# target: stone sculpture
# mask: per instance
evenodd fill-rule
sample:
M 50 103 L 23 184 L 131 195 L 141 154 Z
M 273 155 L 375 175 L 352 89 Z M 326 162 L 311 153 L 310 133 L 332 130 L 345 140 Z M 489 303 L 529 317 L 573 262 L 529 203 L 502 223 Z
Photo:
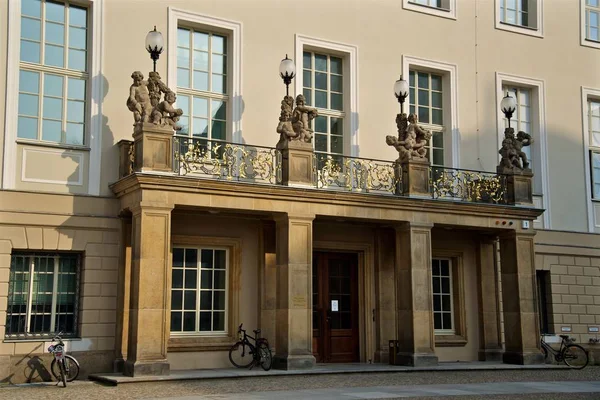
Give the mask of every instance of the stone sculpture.
M 305 97 L 301 94 L 296 97 L 296 107 L 293 109 L 294 99 L 290 96 L 285 96 L 281 103 L 281 109 L 279 123 L 277 127 L 277 131 L 280 135 L 280 139 L 277 145 L 278 148 L 282 147 L 286 142 L 294 141 L 298 141 L 306 143 L 311 143 L 313 135 L 313 131 L 310 127 L 310 121 L 317 117 L 318 113 L 316 109 L 305 105 Z
M 530 164 L 526 154 L 521 150 L 525 146 L 532 145 L 533 141 L 532 136 L 520 130 L 515 138 L 514 128 L 505 128 L 505 136 L 502 142 L 502 146 L 498 153 L 501 155 L 501 160 L 497 170 L 502 173 L 510 173 L 526 171 L 530 171 L 529 166 Z
M 397 114 L 396 122 L 398 130 L 398 137 L 390 135 L 386 136 L 386 143 L 396 149 L 399 154 L 398 162 L 402 163 L 414 160 L 427 160 L 427 150 L 426 146 L 427 142 L 432 136 L 431 132 L 423 128 L 418 125 L 418 118 L 416 114 L 411 114 L 407 117 L 405 113 Z
M 134 113 L 134 125 L 136 130 L 141 129 L 142 123 L 151 123 L 163 127 L 168 126 L 177 131 L 181 129 L 177 122 L 183 113 L 183 109 L 176 109 L 173 105 L 176 99 L 175 93 L 168 88 L 162 81 L 160 75 L 156 72 L 150 72 L 148 80 L 144 80 L 143 74 L 139 71 L 132 72 L 133 83 L 130 87 L 130 94 L 127 100 L 127 108 Z M 164 100 L 160 100 L 164 93 Z

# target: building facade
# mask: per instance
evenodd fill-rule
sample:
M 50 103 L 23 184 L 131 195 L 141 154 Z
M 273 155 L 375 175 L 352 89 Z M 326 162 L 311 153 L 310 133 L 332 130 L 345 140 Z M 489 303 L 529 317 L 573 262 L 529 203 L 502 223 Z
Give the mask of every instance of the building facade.
M 519 364 L 543 362 L 539 347 L 540 333 L 569 335 L 588 348 L 595 363 L 600 315 L 600 7 L 598 0 L 495 0 L 470 2 L 457 0 L 303 1 L 198 1 L 5 0 L 0 3 L 0 51 L 7 57 L 0 65 L 0 165 L 0 378 L 13 383 L 48 378 L 48 343 L 54 332 L 63 331 L 68 349 L 80 360 L 83 375 L 117 370 L 129 375 L 167 374 L 170 370 L 225 367 L 240 324 L 249 330 L 260 328 L 273 347 L 276 368 L 310 368 L 317 362 L 390 362 L 409 365 L 430 365 L 446 361 L 490 360 Z M 163 81 L 175 94 L 179 132 L 150 124 L 132 126 L 132 72 L 141 71 L 146 80 L 153 65 L 143 41 L 154 25 L 164 36 L 164 50 L 155 66 Z M 296 76 L 288 88 L 291 96 L 303 95 L 307 105 L 319 111 L 311 123 L 312 141 L 297 148 L 276 145 L 285 89 L 277 68 L 286 54 L 295 64 Z M 397 101 L 391 91 L 400 74 L 410 83 L 404 111 L 418 116 L 418 125 L 430 132 L 427 162 L 400 166 L 396 149 L 386 144 L 386 135 L 396 135 Z M 532 144 L 524 148 L 533 176 L 528 180 L 496 173 L 507 121 L 499 106 L 507 92 L 517 100 L 511 126 L 532 136 Z

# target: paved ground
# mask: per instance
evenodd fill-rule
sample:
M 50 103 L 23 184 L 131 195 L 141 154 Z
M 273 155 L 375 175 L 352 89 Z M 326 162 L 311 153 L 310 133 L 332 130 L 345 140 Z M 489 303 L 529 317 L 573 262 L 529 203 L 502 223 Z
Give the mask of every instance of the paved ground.
M 420 399 L 437 399 L 449 394 L 448 400 L 489 398 L 495 400 L 540 399 L 600 399 L 600 367 L 589 367 L 581 371 L 567 370 L 472 371 L 349 374 L 306 376 L 275 376 L 227 379 L 133 383 L 116 386 L 107 386 L 96 383 L 83 381 L 70 384 L 65 388 L 46 385 L 32 385 L 16 387 L 4 387 L 0 389 L 0 399 L 36 399 L 59 395 L 61 400 L 80 399 L 98 400 L 103 399 L 175 399 L 184 400 L 207 399 L 280 399 L 293 400 L 305 398 L 334 399 L 360 399 L 403 398 L 407 395 Z M 478 390 L 490 392 L 490 397 L 479 394 Z M 262 397 L 253 397 L 250 392 L 261 392 Z M 573 393 L 578 390 L 595 390 L 595 392 Z M 561 388 L 568 389 L 568 393 L 557 393 Z M 501 382 L 524 382 L 527 384 L 510 384 Z M 490 383 L 485 385 L 469 386 L 464 385 Z M 494 393 L 493 388 L 503 391 Z M 560 384 L 550 382 L 565 382 Z

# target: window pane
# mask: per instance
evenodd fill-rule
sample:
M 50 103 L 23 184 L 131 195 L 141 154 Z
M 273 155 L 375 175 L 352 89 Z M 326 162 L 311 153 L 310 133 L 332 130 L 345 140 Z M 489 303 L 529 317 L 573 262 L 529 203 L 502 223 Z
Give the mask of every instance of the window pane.
M 306 101 L 305 102 L 306 105 L 310 106 L 312 105 L 312 101 L 311 90 L 309 89 L 303 89 L 303 94 L 305 98 Z
M 321 108 L 327 108 L 327 92 L 315 90 L 315 106 Z
M 215 53 L 225 54 L 226 52 L 226 38 L 221 36 L 216 35 L 212 35 L 212 52 Z
M 335 57 L 331 57 L 330 60 L 331 73 L 338 74 L 342 75 L 342 59 Z
M 201 268 L 213 268 L 213 250 L 203 249 L 201 251 Z
M 331 117 L 330 120 L 330 133 L 336 135 L 342 135 L 343 133 L 343 120 L 344 119 Z
M 452 329 L 451 317 L 451 313 L 444 313 L 442 314 L 443 324 L 443 329 Z
M 178 68 L 177 71 L 177 86 L 182 87 L 186 88 L 190 87 L 189 70 L 189 69 Z
M 327 117 L 322 116 L 318 116 L 315 120 L 315 131 L 318 132 L 327 133 Z
M 61 121 L 45 120 L 45 118 L 42 122 L 42 140 L 45 140 L 55 142 L 61 142 L 62 137 L 61 130 Z
M 196 289 L 197 287 L 197 271 L 192 269 L 187 269 L 184 271 L 185 281 L 185 288 L 192 289 Z
M 33 72 L 22 70 L 20 70 L 19 79 L 19 91 L 24 92 L 28 92 L 38 94 L 39 92 L 39 72 Z
M 49 97 L 44 97 L 43 102 L 43 117 L 48 118 L 62 120 L 62 99 L 53 98 Z
M 75 100 L 85 100 L 85 93 L 86 81 L 82 79 L 72 78 L 68 78 L 68 98 Z M 61 92 L 62 94 L 62 87 Z
M 64 67 L 64 48 L 59 46 L 50 45 L 46 44 L 45 47 L 45 64 L 60 67 Z
M 186 249 L 185 252 L 185 268 L 193 268 L 193 269 L 197 268 L 197 250 L 195 249 Z
M 324 152 L 328 152 L 327 145 L 327 135 L 315 134 L 315 151 Z
M 185 290 L 184 293 L 184 309 L 187 310 L 195 310 L 196 308 L 196 291 L 192 290 Z
M 182 331 L 182 313 L 180 312 L 171 312 L 171 326 L 170 328 L 171 332 L 175 332 Z
M 174 310 L 178 310 L 182 309 L 183 299 L 181 290 L 172 290 L 171 303 L 171 309 Z
M 307 70 L 303 70 L 303 86 L 306 87 L 312 87 L 311 71 Z
M 40 63 L 40 44 L 32 42 L 21 40 L 20 53 L 20 57 L 21 61 L 36 63 Z
M 84 145 L 84 125 L 75 123 L 67 123 L 66 139 L 66 143 L 70 144 L 79 145 Z
M 193 35 L 194 49 L 199 50 L 208 51 L 209 49 L 208 43 L 209 39 L 209 35 L 205 33 L 199 32 L 194 32 Z
M 331 90 L 337 92 L 342 92 L 343 90 L 343 85 L 342 76 L 332 75 L 330 76 L 331 86 Z
M 432 132 L 432 137 L 433 147 L 439 148 L 443 148 L 443 136 L 442 132 Z
M 331 139 L 331 151 L 332 153 L 343 154 L 343 137 L 339 136 L 333 136 L 332 134 Z
M 174 248 L 173 251 L 173 268 L 175 268 L 179 267 L 179 268 L 183 267 L 184 250 L 181 248 Z
M 429 87 L 429 74 L 419 72 L 418 75 L 418 84 L 419 88 L 424 89 L 430 88 Z
M 215 119 L 221 120 L 225 120 L 226 118 L 226 103 L 225 103 L 221 101 L 214 101 L 214 99 L 211 103 L 212 113 L 212 117 Z
M 87 48 L 86 44 L 87 36 L 86 38 L 87 30 L 83 28 L 69 27 L 69 48 L 75 48 L 84 50 Z
M 213 74 L 212 77 L 212 92 L 219 93 L 226 93 L 226 77 L 222 75 Z
M 200 312 L 200 331 L 210 331 L 211 329 L 211 312 Z
M 195 70 L 208 71 L 209 57 L 209 53 L 201 51 L 193 51 L 193 67 Z M 185 66 L 189 65 L 189 52 L 185 49 L 178 49 L 178 65 Z
M 418 93 L 418 104 L 421 106 L 428 106 L 429 104 L 429 91 L 425 90 L 419 90 Z
M 24 15 L 32 16 L 34 17 L 41 18 L 41 4 L 40 0 L 22 0 L 21 3 L 21 14 Z
M 80 50 L 70 49 L 68 54 L 69 58 L 68 63 L 69 68 L 82 71 L 86 71 L 86 51 Z
M 23 17 L 21 19 L 21 38 L 29 39 L 37 41 L 41 41 L 41 22 L 34 19 Z
M 213 73 L 224 74 L 226 73 L 226 57 L 222 55 L 217 55 L 213 54 L 212 57 L 212 71 Z
M 215 250 L 214 253 L 215 258 L 214 263 L 214 268 L 217 269 L 226 269 L 226 254 L 225 250 Z
M 441 329 L 442 329 L 442 318 L 440 313 L 434 313 L 434 329 L 438 330 Z
M 211 310 L 212 308 L 212 291 L 201 291 L 200 298 L 200 309 L 203 310 Z
M 48 2 L 46 2 L 46 10 L 45 8 L 46 14 L 46 20 L 51 21 L 62 22 L 64 23 L 65 12 L 64 9 L 65 8 L 63 4 Z
M 212 289 L 213 287 L 213 271 L 209 270 L 202 270 L 201 273 L 201 288 L 204 289 Z
M 196 71 L 194 69 L 193 76 L 193 88 L 199 90 L 208 91 L 208 74 L 209 73 Z
M 425 107 L 418 107 L 418 118 L 420 122 L 425 123 L 429 123 L 429 108 Z
M 328 87 L 327 82 L 327 75 L 326 73 L 322 73 L 316 72 L 315 75 L 315 88 L 318 89 L 327 90 Z
M 201 137 L 208 138 L 208 119 L 202 118 L 194 118 L 193 121 L 193 135 Z
M 193 100 L 193 115 L 196 117 L 208 117 L 208 100 L 203 98 L 198 97 L 194 97 Z M 187 102 L 187 96 L 186 98 L 186 104 Z
M 214 293 L 214 297 L 213 308 L 216 310 L 225 310 L 225 291 L 215 291 Z
M 68 101 L 67 110 L 67 120 L 71 122 L 76 122 L 83 123 L 85 118 L 84 111 L 84 103 L 80 101 Z
M 190 31 L 186 29 L 178 28 L 178 38 L 177 45 L 181 47 L 189 48 L 190 36 Z
M 35 95 L 25 94 L 21 93 L 19 96 L 19 114 L 21 115 L 38 116 L 39 112 L 38 107 L 39 96 Z
M 443 113 L 441 109 L 432 109 L 432 123 L 435 124 L 442 125 L 443 123 Z
M 327 72 L 327 56 L 315 54 L 315 70 Z
M 213 331 L 224 331 L 225 329 L 225 312 L 214 312 L 213 315 Z
M 342 111 L 343 109 L 343 95 L 339 94 L 332 93 L 331 96 L 331 108 L 335 110 L 339 110 Z
M 44 79 L 44 95 L 48 96 L 63 97 L 63 77 L 49 74 L 45 74 Z M 60 116 L 57 118 L 61 118 Z
M 64 45 L 65 40 L 64 39 L 64 25 L 55 23 L 47 22 L 45 26 L 45 39 L 46 43 L 52 43 L 62 45 Z
M 36 118 L 21 117 L 21 115 L 18 119 L 18 137 L 28 139 L 37 139 L 38 135 L 38 119 Z
M 87 27 L 87 11 L 85 8 L 81 8 L 70 5 L 69 8 L 69 25 L 74 26 L 83 27 Z
M 177 269 L 173 269 L 172 272 L 172 287 L 175 288 L 183 288 L 183 270 Z
M 444 161 L 443 152 L 442 150 L 434 149 L 433 150 L 433 164 L 436 165 L 444 165 Z
M 223 270 L 215 270 L 214 273 L 214 287 L 217 289 L 226 289 L 225 284 L 226 286 L 226 272 Z M 202 271 L 204 272 L 211 273 L 211 271 Z
M 212 124 L 211 137 L 212 139 L 225 140 L 226 138 L 226 122 L 222 121 L 213 121 Z
M 432 106 L 438 108 L 442 108 L 442 94 L 438 92 L 433 92 L 431 93 L 432 97 Z
M 194 331 L 196 330 L 195 326 L 196 314 L 195 312 L 186 312 L 184 313 L 183 324 L 183 331 Z

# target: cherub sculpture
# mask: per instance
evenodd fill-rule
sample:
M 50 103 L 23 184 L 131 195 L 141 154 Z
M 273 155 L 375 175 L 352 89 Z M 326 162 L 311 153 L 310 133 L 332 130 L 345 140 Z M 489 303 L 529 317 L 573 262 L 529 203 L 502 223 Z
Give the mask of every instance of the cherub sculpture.
M 277 127 L 277 131 L 280 135 L 280 139 L 278 145 L 279 148 L 283 143 L 288 141 L 296 139 L 298 135 L 294 130 L 292 125 L 292 121 L 293 107 L 294 100 L 292 96 L 285 96 L 281 103 L 281 110 L 280 114 L 279 123 Z
M 514 134 L 514 128 L 505 128 L 505 137 L 502 142 L 502 146 L 499 152 L 501 159 L 498 169 L 502 172 L 507 173 L 524 170 L 529 168 L 529 162 L 526 154 L 521 150 L 525 146 L 529 146 L 533 141 L 530 135 L 522 131 L 519 132 L 516 138 Z
M 143 74 L 139 71 L 134 71 L 131 76 L 133 82 L 130 88 L 129 96 L 126 103 L 129 110 L 133 112 L 135 125 L 141 122 L 147 122 L 150 118 L 153 107 L 151 103 L 148 87 L 148 82 L 143 80 Z
M 418 125 L 418 115 L 413 113 L 408 116 L 408 121 L 409 123 L 407 131 L 407 136 L 414 137 L 416 142 L 417 142 L 417 146 L 414 147 L 418 154 L 417 158 L 426 158 L 427 154 L 427 149 L 425 146 L 427 142 L 431 139 L 432 135 L 431 131 L 424 129 Z
M 180 108 L 176 109 L 173 105 L 176 100 L 176 94 L 167 88 L 168 91 L 165 93 L 164 100 L 157 105 L 156 110 L 160 115 L 159 123 L 162 125 L 170 125 L 173 129 L 177 131 L 181 130 L 181 126 L 176 124 L 179 119 L 183 113 L 183 110 Z
M 292 116 L 292 127 L 297 136 L 297 140 L 309 143 L 312 141 L 312 134 L 313 132 L 310 128 L 310 121 L 318 116 L 318 113 L 316 109 L 305 105 L 305 97 L 300 93 L 296 98 L 296 107 L 293 111 Z
M 522 160 L 523 169 L 528 169 L 530 164 L 528 159 L 526 153 L 522 151 L 523 146 L 528 146 L 532 144 L 533 140 L 531 136 L 523 131 L 519 131 L 515 143 L 515 148 L 518 155 Z
M 418 124 L 418 119 L 416 114 L 411 114 L 407 117 L 405 113 L 397 114 L 396 122 L 398 130 L 398 137 L 390 136 L 386 136 L 386 143 L 396 149 L 399 153 L 399 157 L 397 161 L 403 163 L 415 159 L 425 159 L 427 154 L 427 150 L 425 146 L 427 142 L 431 137 L 431 132 L 421 128 Z

